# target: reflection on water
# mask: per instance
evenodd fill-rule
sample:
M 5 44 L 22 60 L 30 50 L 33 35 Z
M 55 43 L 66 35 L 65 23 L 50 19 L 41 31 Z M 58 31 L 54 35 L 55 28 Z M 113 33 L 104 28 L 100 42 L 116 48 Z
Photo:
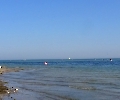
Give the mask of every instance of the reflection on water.
M 48 64 L 46 67 L 44 64 L 44 60 L 36 61 L 16 61 L 9 63 L 11 62 L 1 62 L 2 64 L 6 64 L 6 65 L 11 67 L 11 63 L 15 67 L 24 67 L 24 70 L 19 72 L 15 72 L 9 73 L 3 75 L 3 79 L 10 83 L 7 85 L 11 87 L 13 86 L 19 88 L 19 89 L 18 93 L 12 94 L 10 95 L 13 97 L 17 100 L 26 100 L 26 98 L 29 98 L 29 100 L 111 100 L 115 99 L 116 100 L 120 100 L 120 95 L 119 97 L 120 91 L 120 60 L 116 59 L 111 62 L 107 60 L 56 60 L 47 60 Z M 11 98 L 9 97 L 5 97 L 5 100 L 9 100 Z

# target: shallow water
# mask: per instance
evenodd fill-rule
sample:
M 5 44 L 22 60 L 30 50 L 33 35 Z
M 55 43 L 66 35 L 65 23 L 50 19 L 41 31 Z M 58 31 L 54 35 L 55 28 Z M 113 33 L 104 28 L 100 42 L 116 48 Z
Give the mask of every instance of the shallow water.
M 55 60 L 50 59 L 52 60 L 25 60 L 0 61 L 0 64 L 9 67 L 18 67 L 23 68 L 25 69 L 19 72 L 14 72 L 3 74 L 1 78 L 5 81 L 10 83 L 6 86 L 17 88 L 19 88 L 19 91 L 13 94 L 4 97 L 3 99 L 6 100 L 14 99 L 19 100 L 25 100 L 29 97 L 29 100 L 114 100 L 120 100 L 120 59 L 113 59 L 113 61 L 112 62 L 107 59 L 79 59 L 71 60 L 73 59 L 68 60 L 62 59 Z M 44 65 L 44 61 L 48 61 L 48 66 Z

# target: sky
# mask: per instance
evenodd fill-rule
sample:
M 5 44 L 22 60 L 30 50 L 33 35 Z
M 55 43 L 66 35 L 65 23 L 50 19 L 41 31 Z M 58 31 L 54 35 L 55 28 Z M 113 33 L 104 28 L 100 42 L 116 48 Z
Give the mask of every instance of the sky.
M 120 0 L 0 0 L 0 59 L 38 59 L 68 59 L 69 57 L 73 59 L 90 58 L 120 58 Z

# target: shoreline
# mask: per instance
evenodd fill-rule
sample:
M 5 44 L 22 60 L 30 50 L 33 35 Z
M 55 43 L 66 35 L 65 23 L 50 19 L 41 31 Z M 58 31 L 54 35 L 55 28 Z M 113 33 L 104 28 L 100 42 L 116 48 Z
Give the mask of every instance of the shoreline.
M 11 88 L 6 86 L 6 84 L 10 84 L 6 82 L 5 81 L 0 79 L 0 100 L 5 96 L 9 95 L 10 93 L 14 93 L 19 89 L 14 89 L 13 86 L 11 90 Z M 9 68 L 5 66 L 0 66 L 0 77 L 2 77 L 2 74 L 12 72 L 19 72 L 19 71 L 24 69 L 20 68 Z
M 4 85 L 7 83 L 0 80 L 0 94 L 3 94 L 7 93 L 8 87 Z
M 20 68 L 8 68 L 5 66 L 0 66 L 0 74 L 11 72 L 19 72 L 19 71 L 24 69 Z

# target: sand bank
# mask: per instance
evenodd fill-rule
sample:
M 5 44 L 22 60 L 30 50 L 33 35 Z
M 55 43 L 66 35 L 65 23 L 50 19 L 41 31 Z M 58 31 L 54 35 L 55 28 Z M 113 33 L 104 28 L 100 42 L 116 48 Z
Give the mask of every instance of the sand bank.
M 20 68 L 8 68 L 4 66 L 1 66 L 0 69 L 0 74 L 2 74 L 8 72 L 17 72 L 24 69 Z

